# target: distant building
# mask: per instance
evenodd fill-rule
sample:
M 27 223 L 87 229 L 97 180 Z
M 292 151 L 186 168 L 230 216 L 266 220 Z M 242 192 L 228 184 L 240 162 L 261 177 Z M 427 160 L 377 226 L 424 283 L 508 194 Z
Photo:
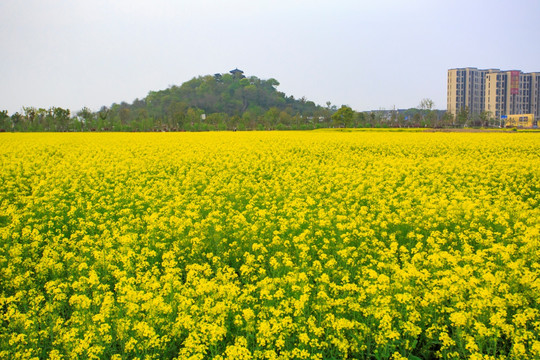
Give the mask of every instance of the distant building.
M 464 108 L 468 107 L 470 116 L 478 115 L 485 111 L 492 118 L 500 119 L 505 116 L 519 114 L 533 114 L 536 121 L 540 118 L 540 72 L 528 73 L 523 73 L 519 70 L 502 71 L 498 69 L 480 69 L 469 67 L 448 70 L 447 97 L 447 111 L 455 116 Z
M 244 78 L 246 77 L 242 74 L 245 73 L 237 68 L 234 69 L 229 72 L 236 78 Z

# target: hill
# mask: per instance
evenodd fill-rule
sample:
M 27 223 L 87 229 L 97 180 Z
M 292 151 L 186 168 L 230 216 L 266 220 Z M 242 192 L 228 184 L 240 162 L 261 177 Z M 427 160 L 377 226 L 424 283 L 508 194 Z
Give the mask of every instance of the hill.
M 315 128 L 313 119 L 317 119 L 317 123 L 329 122 L 333 108 L 325 108 L 303 98 L 297 99 L 277 90 L 279 82 L 272 78 L 264 80 L 254 76 L 246 77 L 241 70 L 235 69 L 227 73 L 219 73 L 212 75 L 199 76 L 188 81 L 179 86 L 174 85 L 164 90 L 152 91 L 143 99 L 137 99 L 130 104 L 124 102 L 103 108 L 92 118 L 87 114 L 80 114 L 102 124 L 96 124 L 98 128 L 141 130 L 211 130 L 299 128 Z
M 54 107 L 48 109 L 29 107 L 24 107 L 21 112 L 10 115 L 5 111 L 0 111 L 0 132 L 5 131 L 183 131 L 238 130 L 311 129 L 335 127 L 373 128 L 402 127 L 464 127 L 463 123 L 454 124 L 454 119 L 443 111 L 425 109 L 381 110 L 365 112 L 357 112 L 345 105 L 338 109 L 328 103 L 326 108 L 304 98 L 296 99 L 277 90 L 279 82 L 273 78 L 264 80 L 254 76 L 246 77 L 241 70 L 235 69 L 227 73 L 217 73 L 213 75 L 198 76 L 178 86 L 174 85 L 164 90 L 152 91 L 143 99 L 135 99 L 132 103 L 122 102 L 102 107 L 97 113 L 85 108 L 73 114 L 69 109 Z

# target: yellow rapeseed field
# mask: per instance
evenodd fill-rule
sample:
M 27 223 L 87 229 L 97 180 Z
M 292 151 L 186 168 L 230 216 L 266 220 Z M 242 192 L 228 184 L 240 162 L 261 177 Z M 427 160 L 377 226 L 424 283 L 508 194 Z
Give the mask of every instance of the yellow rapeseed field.
M 217 133 L 81 134 L 0 134 L 0 359 L 462 359 L 540 359 L 540 133 L 256 132 Z

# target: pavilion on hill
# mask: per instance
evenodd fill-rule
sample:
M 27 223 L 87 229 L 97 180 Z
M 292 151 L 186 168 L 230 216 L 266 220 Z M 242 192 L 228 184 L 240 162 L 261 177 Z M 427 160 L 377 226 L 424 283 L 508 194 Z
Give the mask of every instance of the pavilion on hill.
M 244 78 L 246 77 L 242 74 L 245 73 L 237 68 L 234 69 L 229 72 L 236 78 Z

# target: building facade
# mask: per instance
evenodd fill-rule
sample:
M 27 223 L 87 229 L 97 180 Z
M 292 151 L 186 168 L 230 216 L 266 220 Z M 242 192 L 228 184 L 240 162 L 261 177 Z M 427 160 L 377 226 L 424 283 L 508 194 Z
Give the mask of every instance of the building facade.
M 509 115 L 526 114 L 533 114 L 535 121 L 540 120 L 540 72 L 524 73 L 519 70 L 502 71 L 497 69 L 459 68 L 448 70 L 447 99 L 447 111 L 455 116 L 463 109 L 468 109 L 470 117 L 479 117 L 484 111 L 491 119 L 502 119 Z

